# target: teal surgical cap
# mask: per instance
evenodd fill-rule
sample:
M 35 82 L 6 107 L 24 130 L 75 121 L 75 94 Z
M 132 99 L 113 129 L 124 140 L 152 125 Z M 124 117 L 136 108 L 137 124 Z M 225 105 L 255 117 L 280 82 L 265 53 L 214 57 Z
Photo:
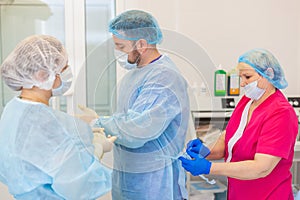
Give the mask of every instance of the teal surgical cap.
M 135 41 L 142 39 L 146 40 L 148 44 L 157 44 L 161 42 L 162 40 L 162 33 L 157 22 L 153 16 L 143 11 L 135 10 L 131 10 L 123 13 L 114 18 L 109 24 L 109 32 L 110 32 L 117 37 L 121 39 Z
M 264 49 L 254 49 L 245 53 L 239 57 L 238 62 L 239 63 L 245 63 L 249 65 L 254 68 L 257 73 L 264 77 L 275 87 L 279 89 L 283 89 L 287 87 L 288 85 L 287 81 L 285 79 L 283 70 L 280 65 L 276 58 L 268 51 Z

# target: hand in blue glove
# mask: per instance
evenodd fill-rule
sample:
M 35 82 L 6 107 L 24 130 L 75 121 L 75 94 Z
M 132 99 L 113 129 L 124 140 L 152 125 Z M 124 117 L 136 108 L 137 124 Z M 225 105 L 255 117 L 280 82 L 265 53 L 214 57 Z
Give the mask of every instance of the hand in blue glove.
M 179 159 L 182 163 L 182 167 L 186 170 L 190 172 L 191 174 L 195 176 L 203 174 L 209 174 L 211 166 L 212 163 L 204 158 L 200 158 L 199 155 L 191 151 L 187 151 L 188 155 L 193 159 L 191 160 L 187 159 L 181 156 Z
M 210 153 L 210 152 L 209 148 L 204 145 L 203 144 L 201 140 L 197 138 L 197 139 L 192 140 L 188 142 L 187 146 L 187 150 L 191 151 L 197 154 L 199 154 L 199 156 L 200 158 L 204 158 L 208 156 Z

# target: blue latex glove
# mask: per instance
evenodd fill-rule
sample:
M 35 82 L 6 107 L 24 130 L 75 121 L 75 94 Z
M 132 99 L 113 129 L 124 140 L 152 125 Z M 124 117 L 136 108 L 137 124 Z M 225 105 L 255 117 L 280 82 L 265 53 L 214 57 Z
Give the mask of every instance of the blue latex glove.
M 188 142 L 187 146 L 187 150 L 191 151 L 197 154 L 199 154 L 199 157 L 202 158 L 206 158 L 210 153 L 210 152 L 209 148 L 204 145 L 203 144 L 201 140 L 197 138 L 197 139 L 192 140 Z
M 182 163 L 182 167 L 186 170 L 190 172 L 193 176 L 195 176 L 203 174 L 209 174 L 210 172 L 211 164 L 212 163 L 204 158 L 200 158 L 199 155 L 191 151 L 187 151 L 188 155 L 193 159 L 187 159 L 181 156 L 179 159 Z

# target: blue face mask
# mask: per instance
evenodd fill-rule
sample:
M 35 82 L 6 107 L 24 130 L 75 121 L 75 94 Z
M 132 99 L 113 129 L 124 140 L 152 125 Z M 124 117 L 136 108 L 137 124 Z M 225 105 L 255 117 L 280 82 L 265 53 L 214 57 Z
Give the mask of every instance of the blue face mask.
M 61 96 L 70 89 L 72 82 L 67 82 L 61 81 L 61 85 L 57 88 L 52 89 L 52 96 Z
M 55 88 L 52 89 L 52 96 L 61 96 L 70 89 L 72 83 L 73 75 L 70 67 L 67 68 L 67 69 L 60 74 L 61 84 L 59 87 Z
M 262 89 L 258 87 L 257 88 L 258 82 L 258 80 L 255 81 L 248 84 L 244 87 L 245 92 L 245 96 L 254 100 L 256 100 L 260 99 L 265 92 L 267 90 L 263 89 Z
M 120 65 L 122 67 L 128 70 L 130 70 L 136 68 L 137 68 L 137 64 L 136 62 L 134 63 L 129 63 L 128 60 L 128 54 L 125 53 L 116 49 L 114 51 L 115 57 Z

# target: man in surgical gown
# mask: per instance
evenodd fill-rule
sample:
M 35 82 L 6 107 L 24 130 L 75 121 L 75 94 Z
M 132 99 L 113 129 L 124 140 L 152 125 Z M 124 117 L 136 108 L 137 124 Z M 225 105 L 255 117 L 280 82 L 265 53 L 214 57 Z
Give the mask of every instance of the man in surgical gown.
M 179 70 L 167 55 L 161 55 L 155 46 L 162 41 L 162 33 L 155 19 L 148 13 L 136 10 L 131 10 L 121 14 L 110 22 L 109 28 L 115 44 L 116 58 L 121 66 L 129 70 L 121 81 L 118 92 L 117 105 L 117 111 L 110 117 L 99 117 L 96 121 L 96 125 L 104 127 L 107 134 L 118 136 L 114 150 L 114 162 L 112 195 L 114 200 L 156 200 L 160 199 L 167 200 L 187 199 L 187 192 L 185 186 L 185 175 L 179 162 L 176 158 L 183 149 L 189 117 L 189 101 L 187 91 L 187 83 L 181 75 Z
M 1 117 L 0 124 L 0 181 L 7 185 L 10 193 L 18 200 L 80 200 L 95 199 L 107 192 L 111 189 L 111 170 L 103 166 L 94 155 L 93 134 L 89 125 L 82 121 L 62 112 L 54 110 L 49 106 L 49 98 L 54 95 L 62 95 L 71 83 L 63 79 L 64 72 L 68 69 L 66 52 L 61 43 L 54 37 L 42 35 L 37 35 L 29 37 L 22 41 L 8 57 L 1 66 L 1 74 L 4 81 L 12 90 L 21 91 L 19 96 L 14 98 L 7 103 Z

